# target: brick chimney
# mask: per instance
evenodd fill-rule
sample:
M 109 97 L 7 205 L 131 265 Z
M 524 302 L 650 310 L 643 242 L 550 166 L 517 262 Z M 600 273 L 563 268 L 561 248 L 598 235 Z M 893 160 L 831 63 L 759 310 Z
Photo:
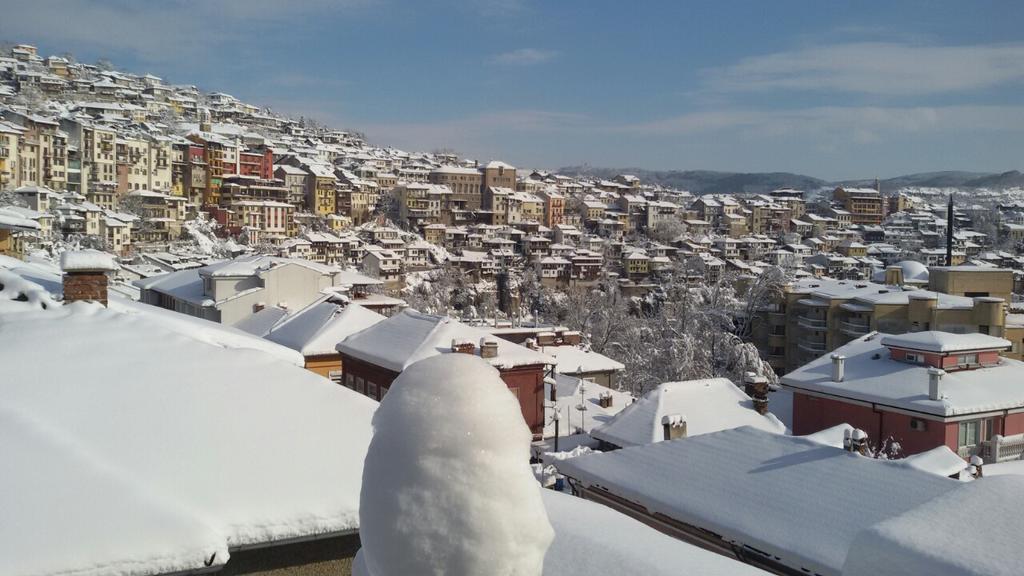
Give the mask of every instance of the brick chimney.
M 498 344 L 496 339 L 484 337 L 480 341 L 481 358 L 495 358 L 498 354 Z
M 669 414 L 663 416 L 662 420 L 663 432 L 663 439 L 666 441 L 687 437 L 687 427 L 685 419 L 681 414 Z
M 599 406 L 603 408 L 611 408 L 613 405 L 613 395 L 609 392 L 602 392 L 599 396 Z
M 104 306 L 108 305 L 108 282 L 107 273 L 117 269 L 113 256 L 96 250 L 83 250 L 81 251 L 67 251 L 62 254 L 61 265 L 63 272 L 63 291 L 65 304 L 80 301 L 87 301 L 98 302 Z
M 451 351 L 457 353 L 471 354 L 475 354 L 476 345 L 473 342 L 461 341 L 453 338 L 451 346 Z

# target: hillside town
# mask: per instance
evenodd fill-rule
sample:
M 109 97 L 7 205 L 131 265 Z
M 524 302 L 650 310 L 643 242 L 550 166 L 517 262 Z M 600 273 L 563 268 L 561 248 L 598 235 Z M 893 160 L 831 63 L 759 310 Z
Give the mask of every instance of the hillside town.
M 751 188 L 707 195 L 658 185 L 624 172 L 606 180 L 583 172 L 516 167 L 500 159 L 470 159 L 450 150 L 408 151 L 373 143 L 367 135 L 285 115 L 231 96 L 16 44 L 0 52 L 0 338 L 4 343 L 0 389 L 0 444 L 11 457 L 0 484 L 0 572 L 14 576 L 72 574 L 492 574 L 497 561 L 516 574 L 763 574 L 838 576 L 1019 573 L 1024 555 L 1013 543 L 1024 512 L 1024 188 L 899 187 L 841 183 L 815 189 Z

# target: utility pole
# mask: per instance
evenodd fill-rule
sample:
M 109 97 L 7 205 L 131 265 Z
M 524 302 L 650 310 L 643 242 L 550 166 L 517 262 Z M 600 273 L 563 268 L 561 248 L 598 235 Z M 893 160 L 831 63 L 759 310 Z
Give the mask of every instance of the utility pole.
M 953 243 L 954 221 L 953 196 L 951 193 L 949 196 L 947 210 L 947 227 L 946 250 L 946 266 L 953 266 L 952 257 Z

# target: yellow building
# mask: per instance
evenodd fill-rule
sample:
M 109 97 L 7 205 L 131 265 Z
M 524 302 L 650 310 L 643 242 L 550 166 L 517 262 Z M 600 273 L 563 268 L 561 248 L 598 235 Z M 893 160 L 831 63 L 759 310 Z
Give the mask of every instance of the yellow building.
M 1006 275 L 1012 280 L 1012 271 L 956 273 L 953 281 L 940 270 L 932 269 L 937 278 L 929 285 L 961 291 L 952 294 L 920 289 L 903 290 L 902 272 L 896 277 L 887 277 L 888 284 L 827 279 L 802 279 L 786 287 L 784 298 L 777 306 L 763 312 L 755 328 L 754 340 L 771 365 L 779 372 L 787 372 L 872 331 L 894 334 L 931 330 L 965 333 L 977 332 L 1004 337 L 1006 322 L 1005 300 L 1001 291 Z

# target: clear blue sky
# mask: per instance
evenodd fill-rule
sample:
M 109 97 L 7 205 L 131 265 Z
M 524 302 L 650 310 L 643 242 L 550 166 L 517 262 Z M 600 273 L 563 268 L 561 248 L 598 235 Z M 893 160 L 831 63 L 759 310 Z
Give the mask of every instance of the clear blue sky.
M 371 142 L 418 150 L 453 148 L 470 157 L 503 159 L 520 166 L 550 168 L 586 162 L 596 166 L 798 172 L 829 179 L 882 176 L 945 169 L 999 171 L 1019 168 L 1024 147 L 1024 2 L 710 1 L 701 2 L 469 0 L 406 1 L 388 0 L 255 0 L 130 2 L 126 0 L 0 2 L 0 40 L 36 43 L 44 53 L 71 52 L 84 62 L 106 57 L 124 69 L 233 94 L 243 100 L 367 133 Z

